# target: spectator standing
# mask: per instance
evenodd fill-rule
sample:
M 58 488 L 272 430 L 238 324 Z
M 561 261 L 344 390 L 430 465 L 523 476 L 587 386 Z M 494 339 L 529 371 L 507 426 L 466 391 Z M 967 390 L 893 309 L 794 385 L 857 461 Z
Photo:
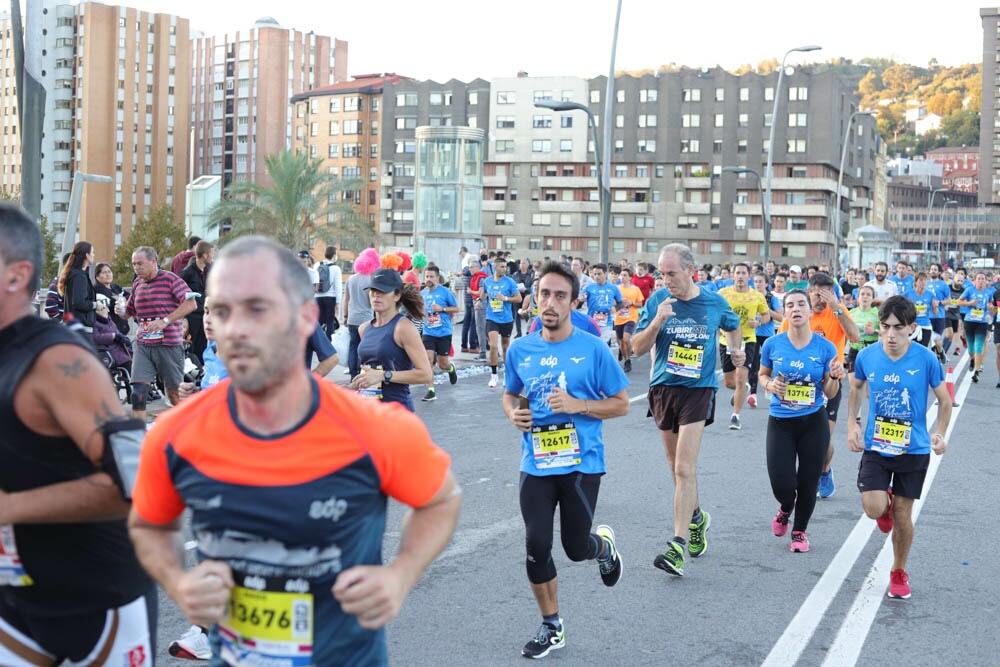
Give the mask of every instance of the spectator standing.
M 324 255 L 325 259 L 319 263 L 317 270 L 319 278 L 319 290 L 316 297 L 319 308 L 319 322 L 330 339 L 340 326 L 337 308 L 342 290 L 342 272 L 337 263 L 338 253 L 336 246 L 327 246 Z
M 196 309 L 187 315 L 188 328 L 191 339 L 191 350 L 201 360 L 207 343 L 203 319 L 207 278 L 214 256 L 214 246 L 206 241 L 199 241 L 196 245 L 194 250 L 195 254 L 188 266 L 181 271 L 180 276 L 188 286 L 191 292 L 198 294 L 195 298 Z

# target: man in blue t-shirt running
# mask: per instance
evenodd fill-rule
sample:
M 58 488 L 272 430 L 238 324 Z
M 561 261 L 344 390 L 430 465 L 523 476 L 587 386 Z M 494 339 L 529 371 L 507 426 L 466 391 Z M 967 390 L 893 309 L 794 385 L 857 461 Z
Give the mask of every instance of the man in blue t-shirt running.
M 658 261 L 658 267 L 667 287 L 651 294 L 640 314 L 640 321 L 633 339 L 633 349 L 636 355 L 646 354 L 655 344 L 653 373 L 648 394 L 649 416 L 654 417 L 662 438 L 675 484 L 673 519 L 674 536 L 664 553 L 655 557 L 654 565 L 675 576 L 684 576 L 685 546 L 692 557 L 699 557 L 707 551 L 706 532 L 710 525 L 710 514 L 700 508 L 695 470 L 704 428 L 714 420 L 715 400 L 718 384 L 715 372 L 718 331 L 724 330 L 731 358 L 735 366 L 742 366 L 745 361 L 739 318 L 724 297 L 708 291 L 693 281 L 696 269 L 691 249 L 681 244 L 669 244 L 662 249 Z
M 852 451 L 863 452 L 858 475 L 858 484 L 865 513 L 876 520 L 880 530 L 885 533 L 892 531 L 894 560 L 890 573 L 889 598 L 910 598 L 909 578 L 905 568 L 913 537 L 912 508 L 915 499 L 919 499 L 929 463 L 930 453 L 943 454 L 947 447 L 945 437 L 951 414 L 952 402 L 946 388 L 941 365 L 933 353 L 924 346 L 912 344 L 911 336 L 916 328 L 916 306 L 903 296 L 891 296 L 879 308 L 881 340 L 861 351 L 856 358 L 849 397 L 849 415 L 858 414 L 859 401 L 868 396 L 868 422 L 863 432 L 859 423 L 848 419 L 848 446 Z M 937 418 L 933 434 L 929 433 L 926 416 L 929 388 L 938 401 Z
M 503 407 L 508 418 L 521 433 L 520 504 L 526 530 L 527 574 L 543 620 L 534 638 L 523 647 L 522 656 L 541 659 L 551 651 L 565 647 L 566 637 L 558 606 L 556 569 L 551 556 L 554 512 L 559 505 L 561 540 L 566 554 L 572 561 L 597 560 L 604 585 L 615 586 L 623 571 L 612 528 L 603 524 L 590 532 L 602 474 L 605 474 L 603 420 L 627 414 L 629 405 L 626 389 L 630 383 L 602 340 L 571 325 L 571 313 L 580 292 L 577 276 L 557 262 L 549 262 L 542 267 L 536 298 L 543 327 L 541 333 L 516 340 L 507 353 Z
M 425 306 L 425 316 L 422 333 L 422 341 L 432 368 L 434 363 L 434 356 L 437 356 L 438 367 L 448 373 L 450 384 L 455 385 L 458 379 L 457 372 L 453 364 L 450 360 L 453 330 L 452 317 L 459 309 L 457 301 L 451 291 L 440 284 L 440 270 L 436 265 L 430 264 L 424 270 L 425 287 L 421 292 Z M 433 378 L 422 401 L 432 401 L 437 398 Z

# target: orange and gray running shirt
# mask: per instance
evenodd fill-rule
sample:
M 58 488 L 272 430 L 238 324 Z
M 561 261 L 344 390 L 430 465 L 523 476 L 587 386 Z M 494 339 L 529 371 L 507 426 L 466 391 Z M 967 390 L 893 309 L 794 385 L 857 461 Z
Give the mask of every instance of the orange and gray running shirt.
M 219 560 L 231 565 L 236 583 L 226 613 L 210 634 L 213 655 L 209 665 L 240 664 L 324 665 L 337 664 L 385 664 L 388 660 L 384 631 L 364 630 L 353 615 L 343 613 L 330 591 L 338 573 L 356 565 L 380 565 L 388 495 L 414 508 L 424 505 L 440 490 L 450 466 L 450 456 L 433 444 L 421 420 L 398 405 L 366 400 L 333 384 L 312 379 L 313 404 L 300 425 L 273 437 L 255 434 L 239 421 L 228 379 L 158 417 L 144 443 L 132 506 L 141 518 L 154 524 L 167 524 L 178 518 L 186 506 L 192 509 L 191 526 L 197 540 L 198 560 Z

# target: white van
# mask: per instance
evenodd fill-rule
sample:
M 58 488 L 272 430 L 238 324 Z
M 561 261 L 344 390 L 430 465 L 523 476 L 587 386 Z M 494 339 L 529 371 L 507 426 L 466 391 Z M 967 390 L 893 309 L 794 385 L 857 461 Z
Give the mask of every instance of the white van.
M 971 269 L 992 269 L 996 267 L 995 259 L 991 257 L 987 257 L 985 258 L 973 258 L 965 262 L 965 267 Z

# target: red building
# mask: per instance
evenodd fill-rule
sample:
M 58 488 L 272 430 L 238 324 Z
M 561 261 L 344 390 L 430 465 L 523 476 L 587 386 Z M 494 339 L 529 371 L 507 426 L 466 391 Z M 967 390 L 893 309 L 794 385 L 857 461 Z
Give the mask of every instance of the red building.
M 943 147 L 930 151 L 927 155 L 927 159 L 943 166 L 942 186 L 952 190 L 975 193 L 979 188 L 979 147 Z

